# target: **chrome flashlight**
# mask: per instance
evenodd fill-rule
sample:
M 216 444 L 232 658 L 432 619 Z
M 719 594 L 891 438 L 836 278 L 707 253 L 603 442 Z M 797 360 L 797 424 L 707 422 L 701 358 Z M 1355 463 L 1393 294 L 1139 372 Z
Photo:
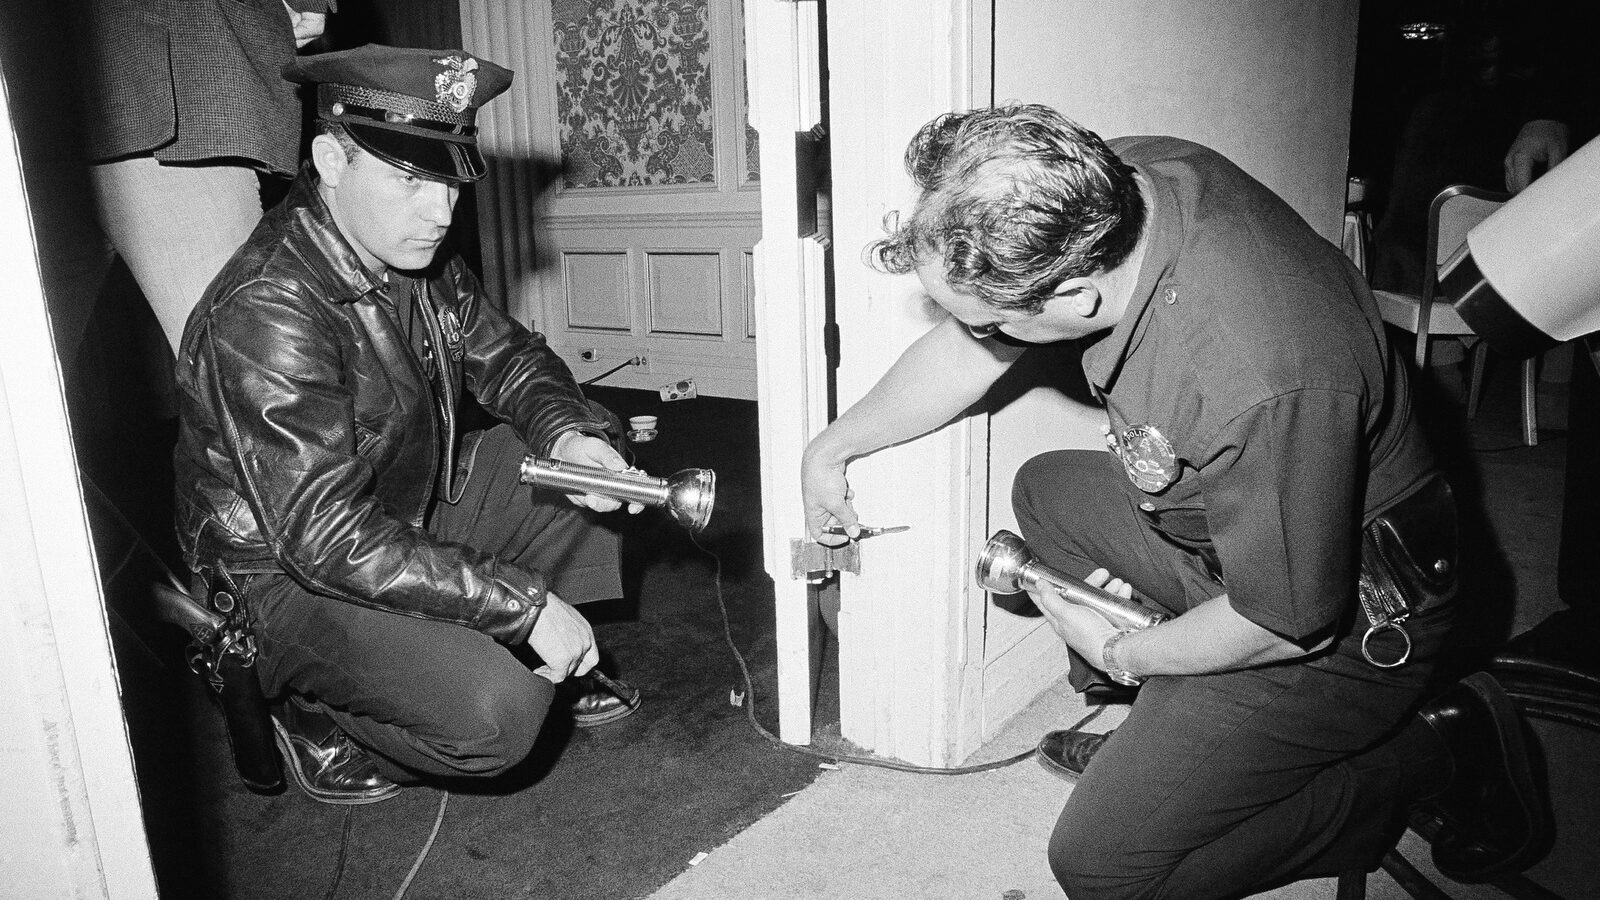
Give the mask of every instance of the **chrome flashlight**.
M 685 469 L 668 478 L 659 478 L 637 471 L 618 472 L 598 467 L 586 466 L 529 454 L 525 457 L 520 468 L 521 483 L 573 493 L 595 494 L 627 502 L 635 502 L 654 507 L 665 507 L 674 519 L 692 532 L 698 532 L 706 526 L 712 513 L 715 493 L 715 473 L 708 469 Z
M 1166 620 L 1167 614 L 1152 611 L 1140 604 L 1095 587 L 1075 577 L 1045 565 L 1036 559 L 1021 537 L 1007 530 L 1000 530 L 991 537 L 981 553 L 976 566 L 976 578 L 981 587 L 997 594 L 1012 594 L 1027 589 L 1038 591 L 1051 590 L 1067 601 L 1092 608 L 1121 630 L 1136 630 L 1146 628 Z

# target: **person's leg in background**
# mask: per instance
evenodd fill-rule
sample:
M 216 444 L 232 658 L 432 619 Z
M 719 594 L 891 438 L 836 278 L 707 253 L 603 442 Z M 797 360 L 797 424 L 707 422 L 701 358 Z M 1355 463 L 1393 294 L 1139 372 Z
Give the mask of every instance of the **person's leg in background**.
M 151 157 L 137 157 L 90 166 L 103 229 L 132 272 L 175 354 L 189 313 L 218 272 L 254 229 L 262 214 L 260 182 L 255 170 L 245 165 L 167 165 Z
M 143 537 L 181 569 L 171 537 L 171 454 L 176 432 L 175 352 L 189 312 L 217 273 L 253 230 L 262 213 L 260 175 L 244 165 L 164 165 L 149 155 L 87 166 L 100 231 L 124 264 L 101 267 L 100 295 L 77 368 L 78 389 L 75 404 L 83 413 L 75 427 L 88 474 L 135 525 Z M 155 321 L 142 311 L 137 294 L 143 294 Z

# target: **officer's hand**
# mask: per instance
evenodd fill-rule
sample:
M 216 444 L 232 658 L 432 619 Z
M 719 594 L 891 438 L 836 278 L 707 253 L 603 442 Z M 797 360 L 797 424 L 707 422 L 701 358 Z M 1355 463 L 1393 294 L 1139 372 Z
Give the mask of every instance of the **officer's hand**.
M 1539 119 L 1525 123 L 1508 150 L 1503 162 L 1507 189 L 1514 194 L 1523 190 L 1540 174 L 1556 166 L 1567 157 L 1569 146 L 1569 132 L 1566 123 L 1549 119 Z
M 1029 590 L 1030 596 L 1061 639 L 1093 665 L 1100 666 L 1104 642 L 1120 630 L 1092 608 L 1064 600 L 1057 592 L 1046 585 L 1041 590 Z M 1100 588 L 1124 599 L 1132 599 L 1132 587 L 1121 579 L 1112 577 L 1106 568 L 1098 568 L 1083 580 L 1090 585 Z
M 598 653 L 591 626 L 575 609 L 552 592 L 547 592 L 545 606 L 526 641 L 529 646 L 544 663 L 533 671 L 554 683 L 559 683 L 569 677 L 584 675 L 598 663 Z
M 324 33 L 326 22 L 326 13 L 298 12 L 285 2 L 285 7 L 288 12 L 297 48 L 302 48 L 312 41 L 319 37 Z
M 576 431 L 568 431 L 559 436 L 551 450 L 551 457 L 569 463 L 621 472 L 629 469 L 625 460 L 608 441 Z M 583 506 L 598 512 L 610 512 L 622 506 L 622 502 L 614 498 L 593 494 L 567 494 L 567 498 L 576 505 Z M 628 513 L 637 514 L 644 506 L 637 502 L 628 504 Z
M 834 547 L 846 543 L 854 534 L 848 536 L 823 534 L 822 528 L 835 523 L 845 526 L 848 533 L 859 529 L 859 518 L 850 502 L 854 495 L 845 477 L 846 464 L 830 461 L 814 441 L 803 456 L 801 473 L 803 506 L 808 539 Z

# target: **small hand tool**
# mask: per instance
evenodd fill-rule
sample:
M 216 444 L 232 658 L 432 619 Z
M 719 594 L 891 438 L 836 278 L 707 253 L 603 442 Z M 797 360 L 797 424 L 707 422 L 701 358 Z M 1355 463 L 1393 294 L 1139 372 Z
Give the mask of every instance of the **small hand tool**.
M 903 532 L 909 530 L 910 526 L 906 525 L 883 527 L 876 527 L 860 525 L 857 535 L 853 539 L 858 540 L 881 535 Z M 845 536 L 849 535 L 846 526 L 839 524 L 826 525 L 822 530 L 827 534 Z

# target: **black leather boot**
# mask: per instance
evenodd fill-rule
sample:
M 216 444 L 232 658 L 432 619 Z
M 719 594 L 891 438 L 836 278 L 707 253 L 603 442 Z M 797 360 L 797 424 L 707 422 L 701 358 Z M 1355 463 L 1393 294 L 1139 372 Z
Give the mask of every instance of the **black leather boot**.
M 1419 711 L 1419 715 L 1442 738 L 1450 756 L 1450 776 L 1443 790 L 1419 802 L 1413 810 L 1413 824 L 1431 839 L 1433 861 L 1443 875 L 1465 883 L 1482 882 L 1526 869 L 1547 852 L 1554 835 L 1549 804 L 1535 780 L 1526 745 L 1522 720 L 1509 697 L 1492 676 L 1482 672 L 1469 676 Z
M 1047 733 L 1040 742 L 1035 752 L 1038 759 L 1043 766 L 1053 772 L 1074 781 L 1083 774 L 1093 755 L 1105 742 L 1112 732 L 1102 734 L 1083 731 L 1059 730 Z
M 320 802 L 343 805 L 358 805 L 382 801 L 399 794 L 400 787 L 380 773 L 369 756 L 346 735 L 320 705 L 310 703 L 298 697 L 290 697 L 272 718 L 279 748 L 290 774 L 306 794 Z
M 583 728 L 594 727 L 619 720 L 633 713 L 641 704 L 640 691 L 624 681 L 592 673 L 567 679 L 562 685 L 562 695 L 566 698 L 576 726 Z

